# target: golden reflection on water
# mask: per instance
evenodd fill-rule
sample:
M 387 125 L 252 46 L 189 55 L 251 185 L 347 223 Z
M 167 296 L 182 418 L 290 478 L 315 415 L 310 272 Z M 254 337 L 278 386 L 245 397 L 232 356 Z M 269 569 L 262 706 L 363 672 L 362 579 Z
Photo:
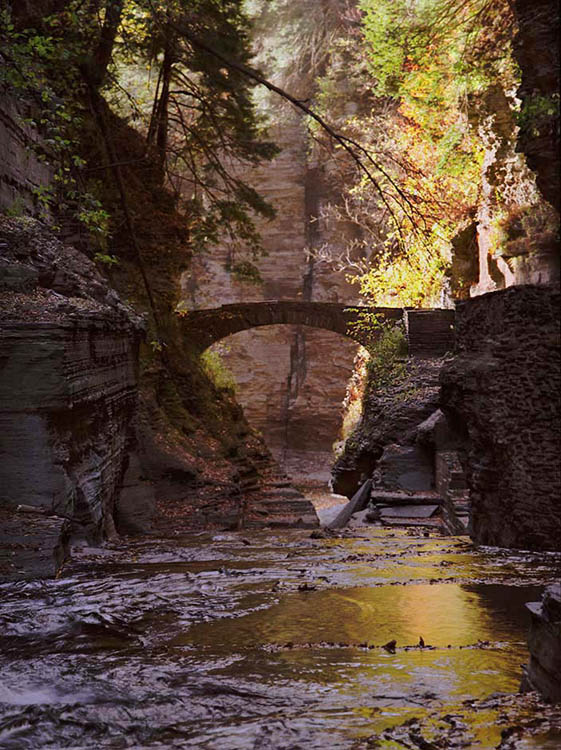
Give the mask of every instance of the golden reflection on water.
M 526 658 L 524 643 L 512 641 L 520 635 L 513 626 L 508 647 L 497 646 L 460 648 L 490 634 L 491 619 L 478 605 L 478 596 L 457 586 L 410 586 L 412 592 L 393 587 L 312 593 L 288 596 L 273 610 L 255 613 L 237 620 L 227 620 L 194 627 L 182 640 L 214 650 L 219 642 L 226 651 L 239 650 L 241 659 L 214 672 L 227 678 L 241 678 L 276 688 L 286 686 L 299 690 L 304 683 L 318 697 L 322 695 L 323 708 L 316 712 L 347 727 L 349 735 L 357 738 L 377 735 L 414 717 L 423 721 L 423 736 L 430 741 L 432 714 L 454 713 L 465 718 L 478 748 L 494 748 L 500 740 L 500 728 L 497 722 L 498 709 L 473 710 L 462 701 L 485 698 L 495 692 L 513 693 L 518 690 L 521 664 Z M 394 655 L 377 648 L 307 646 L 307 641 L 332 640 L 357 643 L 375 624 L 393 616 L 393 621 L 370 642 L 383 643 L 387 633 L 402 636 L 397 644 L 417 643 L 419 626 L 432 629 L 434 648 L 398 649 Z M 293 641 L 294 647 L 270 651 L 255 646 Z M 380 748 L 404 747 L 388 739 Z M 435 607 L 441 610 L 441 621 L 435 624 Z M 437 644 L 437 636 L 448 636 Z
M 283 596 L 278 604 L 264 611 L 257 611 L 243 617 L 196 625 L 178 639 L 175 643 L 187 643 L 216 648 L 222 644 L 229 648 L 243 648 L 248 645 L 283 644 L 289 642 L 300 644 L 327 642 L 353 644 L 364 643 L 380 646 L 394 638 L 399 646 L 416 646 L 421 635 L 426 644 L 442 647 L 464 646 L 482 641 L 520 640 L 525 638 L 522 617 L 497 617 L 497 613 L 489 610 L 481 593 L 486 587 L 471 587 L 455 584 L 410 584 L 406 586 L 390 586 L 362 587 L 291 593 Z
M 187 646 L 222 663 L 212 674 L 268 687 L 274 692 L 281 689 L 318 699 L 312 714 L 343 726 L 348 736 L 358 739 L 377 735 L 380 749 L 409 747 L 383 734 L 384 730 L 400 731 L 406 721 L 415 717 L 423 723 L 423 738 L 436 741 L 449 726 L 442 717 L 456 714 L 465 724 L 465 733 L 480 750 L 498 747 L 505 719 L 498 704 L 475 708 L 472 703 L 497 693 L 516 694 L 520 685 L 521 665 L 528 660 L 526 641 L 528 618 L 523 604 L 538 597 L 536 587 L 495 584 L 462 584 L 442 579 L 481 580 L 502 569 L 500 560 L 488 561 L 483 554 L 468 554 L 465 541 L 408 539 L 403 533 L 392 538 L 386 533 L 377 541 L 375 533 L 363 543 L 355 539 L 325 540 L 303 552 L 297 568 L 290 557 L 284 582 L 292 591 L 275 590 L 276 604 L 242 616 L 194 625 L 174 640 L 172 646 Z M 332 558 L 331 572 L 324 565 L 319 572 L 305 556 L 318 554 L 322 548 Z M 299 584 L 308 581 L 319 586 L 317 590 L 294 591 Z M 395 655 L 381 647 L 394 638 L 398 642 Z M 319 573 L 327 573 L 332 584 L 322 585 Z M 431 649 L 418 647 L 420 635 Z M 540 744 L 527 744 L 528 749 L 537 750 Z M 223 658 L 236 655 L 226 663 Z M 247 598 L 242 607 L 247 612 Z

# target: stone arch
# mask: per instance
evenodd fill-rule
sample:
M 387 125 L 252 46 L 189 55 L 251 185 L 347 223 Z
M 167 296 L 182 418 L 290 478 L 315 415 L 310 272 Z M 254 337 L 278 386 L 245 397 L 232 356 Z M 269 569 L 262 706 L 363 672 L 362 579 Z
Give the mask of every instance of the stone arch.
M 353 328 L 353 323 L 357 322 L 364 313 L 381 315 L 384 319 L 397 321 L 403 318 L 403 308 L 374 308 L 363 306 L 351 306 L 338 303 L 294 301 L 269 301 L 265 302 L 241 303 L 226 305 L 216 308 L 192 311 L 183 317 L 183 330 L 191 345 L 197 350 L 201 352 L 220 340 L 240 331 L 271 325 L 300 325 L 327 330 L 349 338 L 361 344 L 367 343 L 365 333 L 358 328 Z

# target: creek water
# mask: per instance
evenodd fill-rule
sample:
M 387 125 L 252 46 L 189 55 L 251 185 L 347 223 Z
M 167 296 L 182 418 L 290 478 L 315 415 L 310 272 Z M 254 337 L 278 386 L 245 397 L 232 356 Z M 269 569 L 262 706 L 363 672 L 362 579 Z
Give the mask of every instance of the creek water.
M 539 598 L 544 584 L 559 578 L 561 557 L 474 547 L 465 537 L 425 537 L 422 532 L 371 527 L 332 538 L 314 539 L 305 531 L 203 533 L 166 539 L 148 538 L 118 546 L 78 549 L 56 581 L 6 583 L 0 586 L 0 748 L 212 748 L 229 750 L 252 748 L 423 748 L 561 748 L 561 711 L 542 703 L 534 694 L 520 695 L 521 665 L 528 661 L 526 642 L 528 616 L 523 603 Z M 395 640 L 395 652 L 383 645 Z

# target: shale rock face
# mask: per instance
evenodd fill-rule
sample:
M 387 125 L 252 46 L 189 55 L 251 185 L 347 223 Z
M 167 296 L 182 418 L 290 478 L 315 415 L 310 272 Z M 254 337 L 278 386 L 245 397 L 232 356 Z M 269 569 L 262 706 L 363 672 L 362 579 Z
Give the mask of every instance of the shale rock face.
M 418 440 L 418 429 L 439 407 L 439 371 L 442 364 L 440 359 L 415 361 L 411 358 L 407 363 L 407 372 L 391 385 L 381 388 L 369 381 L 363 400 L 363 415 L 360 423 L 346 443 L 342 454 L 335 463 L 332 474 L 333 492 L 351 497 L 365 480 L 374 474 L 375 485 L 406 490 L 430 489 L 432 485 L 432 471 L 429 467 L 434 449 Z
M 467 477 L 471 492 L 473 536 L 478 543 L 528 549 L 561 550 L 561 483 L 559 455 L 561 439 L 560 416 L 559 291 L 546 287 L 524 286 L 511 288 L 469 300 L 458 305 L 456 320 L 457 356 L 442 371 L 442 409 L 457 432 L 464 434 L 467 453 Z
M 113 513 L 131 437 L 130 427 L 137 396 L 137 347 L 142 323 L 108 286 L 90 259 L 59 242 L 34 220 L 1 220 L 0 233 L 1 302 L 0 310 L 0 505 L 13 508 L 19 504 L 37 507 L 55 515 L 71 517 L 89 538 L 114 534 Z
M 272 138 L 283 150 L 271 163 L 251 169 L 240 166 L 240 175 L 259 191 L 278 211 L 273 221 L 257 221 L 267 255 L 256 260 L 262 283 L 251 283 L 236 273 L 236 250 L 225 241 L 208 256 L 195 257 L 190 268 L 182 277 L 183 302 L 189 310 L 210 308 L 232 303 L 289 300 L 358 304 L 356 287 L 352 287 L 341 274 L 315 259 L 310 250 L 327 244 L 336 256 L 345 246 L 347 227 L 327 227 L 320 217 L 322 205 L 328 200 L 334 181 L 310 155 L 307 130 L 301 117 L 284 109 L 278 116 L 282 124 L 272 128 Z M 331 446 L 337 438 L 341 424 L 341 406 L 358 345 L 337 334 L 302 325 L 269 326 L 236 333 L 217 346 L 238 385 L 236 397 L 250 423 L 260 431 L 276 459 L 291 473 L 328 477 L 332 457 Z
M 560 129 L 559 108 L 560 63 L 559 52 L 559 4 L 553 0 L 515 0 L 514 7 L 518 22 L 518 33 L 515 39 L 514 52 L 522 73 L 522 80 L 518 95 L 532 116 L 522 128 L 519 137 L 519 148 L 525 153 L 529 166 L 537 173 L 537 184 L 544 197 L 559 211 L 560 203 L 559 144 Z

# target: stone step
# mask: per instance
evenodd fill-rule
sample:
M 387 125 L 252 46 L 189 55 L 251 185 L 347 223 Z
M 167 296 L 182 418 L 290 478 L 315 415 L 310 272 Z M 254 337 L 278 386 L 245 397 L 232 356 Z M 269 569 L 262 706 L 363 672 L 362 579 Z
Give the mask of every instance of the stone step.
M 316 514 L 311 502 L 302 495 L 298 498 L 293 498 L 287 499 L 266 497 L 259 500 L 257 509 L 260 515 L 265 515 L 269 517 L 286 516 L 290 515 L 297 516 L 304 514 Z
M 310 505 L 310 501 L 308 499 L 301 495 L 293 497 L 278 497 L 267 495 L 260 500 L 259 504 L 264 507 L 286 507 L 294 505 L 296 507 L 302 504 Z
M 284 498 L 303 497 L 302 493 L 292 487 L 288 486 L 283 488 L 265 488 L 265 490 L 269 496 L 273 497 Z
M 384 518 L 382 523 L 386 526 L 406 526 L 425 527 L 442 529 L 442 522 L 440 518 L 429 518 L 425 519 L 411 518 Z
M 379 508 L 380 512 L 381 520 L 384 521 L 388 518 L 431 518 L 440 507 L 438 504 L 432 504 L 430 505 L 420 505 L 388 506 Z
M 317 516 L 314 514 L 302 514 L 296 517 L 292 515 L 276 516 L 273 518 L 267 518 L 259 519 L 253 518 L 244 523 L 244 529 L 249 528 L 284 528 L 307 529 L 317 529 L 319 525 Z
M 282 513 L 286 514 L 291 513 L 315 512 L 313 504 L 310 500 L 303 496 L 296 498 L 284 499 L 267 497 L 261 497 L 254 503 L 254 507 L 260 510 L 270 513 Z
M 374 488 L 371 492 L 370 499 L 370 505 L 394 506 L 407 505 L 428 505 L 433 504 L 440 505 L 442 501 L 441 497 L 435 492 L 427 492 L 409 493 L 401 491 L 389 491 L 379 490 Z

